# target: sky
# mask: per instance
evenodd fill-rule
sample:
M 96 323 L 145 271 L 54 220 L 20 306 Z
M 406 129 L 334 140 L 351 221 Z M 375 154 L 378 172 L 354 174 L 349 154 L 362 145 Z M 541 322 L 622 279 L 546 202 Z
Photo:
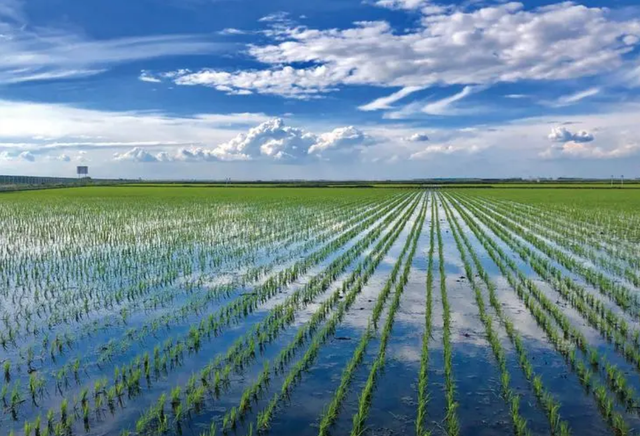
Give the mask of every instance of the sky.
M 586 0 L 582 2 L 467 0 L 454 2 L 422 0 L 91 0 L 0 0 L 0 175 L 74 176 L 77 165 L 88 165 L 91 177 L 104 178 L 269 180 L 274 179 L 403 179 L 444 177 L 640 177 L 640 7 L 635 0 Z

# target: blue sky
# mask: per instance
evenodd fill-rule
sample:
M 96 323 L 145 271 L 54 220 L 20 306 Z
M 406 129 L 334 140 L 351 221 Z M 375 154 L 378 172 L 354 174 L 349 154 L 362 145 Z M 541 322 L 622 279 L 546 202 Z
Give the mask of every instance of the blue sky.
M 140 0 L 136 1 L 0 0 L 0 174 L 73 175 L 76 164 L 89 165 L 93 177 L 281 179 L 286 178 L 356 178 L 610 176 L 640 177 L 640 9 L 634 1 L 536 2 L 392 0 L 325 0 L 321 2 L 232 0 Z

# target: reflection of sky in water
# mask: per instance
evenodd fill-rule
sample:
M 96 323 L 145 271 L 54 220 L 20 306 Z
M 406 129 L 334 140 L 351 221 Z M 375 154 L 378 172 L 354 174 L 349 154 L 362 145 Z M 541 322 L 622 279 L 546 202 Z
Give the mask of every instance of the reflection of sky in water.
M 578 231 L 584 237 L 584 222 L 577 228 L 575 224 L 568 221 L 557 221 L 557 215 L 543 212 L 542 218 L 546 224 L 552 221 L 562 227 L 563 231 L 571 233 L 567 235 L 561 237 L 567 237 L 584 248 L 594 251 L 597 258 L 603 259 L 608 262 L 612 262 L 621 267 L 628 267 L 625 260 L 612 257 L 597 245 L 612 247 L 611 245 L 601 240 L 595 241 L 591 240 L 592 245 L 586 244 L 578 241 L 571 237 Z M 639 290 L 631 282 L 627 281 L 625 277 L 618 277 L 613 273 L 596 265 L 592 260 L 578 256 L 547 237 L 539 233 L 541 225 L 535 228 L 537 236 L 553 247 L 558 249 L 571 256 L 584 265 L 597 270 L 617 281 L 621 281 L 626 282 L 626 285 L 632 289 Z M 525 219 L 525 221 L 519 224 L 531 227 L 531 223 L 538 224 L 540 221 L 540 216 L 532 219 L 529 213 L 523 211 L 516 207 L 520 214 L 514 216 L 512 211 L 500 210 L 500 215 L 509 219 L 512 223 L 516 219 Z M 550 237 L 557 239 L 560 234 L 556 231 L 545 225 L 544 231 L 548 232 Z M 619 250 L 623 246 L 629 249 L 628 243 L 617 240 L 614 246 L 615 251 Z M 596 233 L 602 236 L 602 228 L 597 228 Z M 634 245 L 629 252 L 633 253 L 636 248 Z M 489 205 L 485 200 L 482 204 Z M 511 214 L 507 217 L 507 213 Z
M 537 285 L 544 294 L 548 296 L 553 303 L 561 307 L 564 314 L 570 321 L 574 327 L 578 329 L 585 337 L 590 345 L 598 350 L 599 353 L 607 359 L 609 363 L 614 364 L 622 371 L 626 373 L 635 371 L 635 366 L 631 363 L 627 362 L 617 351 L 615 346 L 602 337 L 599 331 L 595 328 L 591 327 L 587 320 L 547 283 L 541 280 L 533 271 L 529 276 L 533 277 Z M 628 381 L 637 391 L 640 387 L 640 381 L 635 377 L 628 377 Z M 518 259 L 518 264 L 522 265 L 523 263 L 516 254 L 505 245 L 503 248 L 508 255 L 513 256 Z M 523 243 L 543 257 L 547 257 L 532 246 L 519 238 L 518 239 Z M 557 267 L 562 270 L 563 268 L 556 264 Z M 603 379 L 602 383 L 607 383 Z
M 522 243 L 532 249 L 538 254 L 545 258 L 549 259 L 553 266 L 561 271 L 563 275 L 568 277 L 581 286 L 609 309 L 629 322 L 633 322 L 633 318 L 628 315 L 626 312 L 616 305 L 615 301 L 601 294 L 599 290 L 593 285 L 589 284 L 584 277 L 571 271 L 556 261 L 548 257 L 538 249 L 518 235 L 510 232 Z M 593 271 L 597 271 L 613 282 L 625 288 L 634 294 L 638 292 L 637 288 L 627 281 L 625 277 L 620 277 L 604 268 L 597 266 L 590 260 L 586 258 L 578 256 L 555 242 L 537 233 L 537 237 L 550 247 L 558 250 L 581 265 L 588 268 Z M 499 216 L 514 224 L 523 225 L 517 222 L 512 218 L 498 212 Z M 531 228 L 525 225 L 525 228 Z
M 246 325 L 250 325 L 260 321 L 268 313 L 268 309 L 276 303 L 281 302 L 294 291 L 304 285 L 310 277 L 324 269 L 328 264 L 356 243 L 357 239 L 349 242 L 344 248 L 333 253 L 317 266 L 312 268 L 295 283 L 288 287 L 286 291 L 279 294 L 258 310 L 251 314 L 245 319 L 243 324 L 229 326 L 223 334 L 210 341 L 204 340 L 199 354 L 187 355 L 180 369 L 172 375 L 170 380 L 159 380 L 154 382 L 150 389 L 144 389 L 142 396 L 136 398 L 136 407 L 131 407 L 131 403 L 124 411 L 119 411 L 116 419 L 103 421 L 99 425 L 98 431 L 116 431 L 121 428 L 126 427 L 131 428 L 139 414 L 141 409 L 150 406 L 161 393 L 166 392 L 177 383 L 185 384 L 190 375 L 201 368 L 217 353 L 225 351 L 230 344 L 238 337 L 245 333 Z M 346 277 L 347 273 L 343 273 L 334 284 L 334 289 Z M 325 292 L 320 298 L 324 298 L 329 294 Z M 255 373 L 259 373 L 260 367 Z M 311 312 L 307 312 L 310 317 Z M 271 347 L 271 351 L 276 349 Z
M 500 395 L 499 371 L 479 317 L 474 293 L 466 278 L 461 258 L 447 222 L 442 222 L 447 290 L 452 312 L 452 336 L 454 372 L 462 435 L 512 435 L 508 408 Z M 408 281 L 404 289 L 388 346 L 385 367 L 378 380 L 367 423 L 369 435 L 411 434 L 414 430 L 417 395 L 416 390 L 425 320 L 426 276 L 430 215 L 429 207 Z M 317 435 L 315 425 L 329 401 L 370 317 L 376 299 L 400 253 L 412 226 L 409 222 L 360 293 L 335 334 L 335 338 L 323 346 L 315 363 L 296 386 L 289 401 L 278 409 L 270 434 L 289 436 Z M 588 435 L 606 434 L 607 430 L 591 397 L 585 394 L 575 376 L 548 342 L 545 334 L 456 211 L 453 212 L 494 283 L 504 313 L 510 317 L 521 335 L 535 371 L 542 376 L 545 385 L 562 404 L 561 414 L 571 423 L 573 434 Z M 156 383 L 141 397 L 128 402 L 130 406 L 112 418 L 106 413 L 100 425 L 90 434 L 116 434 L 125 423 L 131 429 L 143 408 L 151 405 L 159 395 L 179 383 L 185 383 L 191 373 L 199 369 L 213 356 L 223 351 L 251 325 L 263 319 L 269 309 L 305 284 L 310 276 L 320 271 L 336 257 L 336 253 L 247 318 L 241 325 L 234 325 L 213 341 L 205 341 L 200 354 L 186 356 L 184 366 Z M 232 385 L 220 400 L 208 400 L 205 412 L 194 418 L 189 426 L 183 429 L 185 435 L 195 435 L 213 419 L 219 418 L 231 407 L 237 405 L 242 392 L 258 376 L 264 358 L 273 358 L 294 337 L 296 330 L 312 316 L 322 302 L 334 292 L 356 264 L 364 259 L 376 242 L 365 253 L 357 258 L 324 293 L 297 314 L 295 322 L 267 347 L 265 357 L 259 357 L 240 375 L 234 375 Z M 442 314 L 436 248 L 435 253 L 433 300 L 433 335 L 429 342 L 429 414 L 427 427 L 442 436 L 444 413 L 442 339 Z M 494 326 L 498 331 L 507 356 L 507 365 L 514 389 L 523 398 L 522 413 L 529 422 L 533 434 L 548 434 L 548 425 L 517 362 L 517 357 L 502 327 L 495 321 Z M 348 434 L 361 391 L 380 344 L 377 336 L 370 342 L 364 362 L 357 371 L 334 434 Z M 518 266 L 536 281 L 541 290 L 562 308 L 573 324 L 594 344 L 613 361 L 616 354 L 574 309 L 565 305 L 556 293 L 517 258 Z M 247 416 L 250 423 L 280 387 L 285 373 L 273 377 L 270 388 Z M 486 291 L 482 285 L 487 309 L 494 316 Z M 515 253 L 500 241 L 502 249 L 513 259 Z M 380 322 L 380 329 L 384 324 L 392 291 Z M 236 434 L 245 434 L 248 426 L 244 423 Z M 306 344 L 299 351 L 290 366 L 303 354 Z M 614 361 L 632 371 L 626 363 Z M 440 207 L 440 218 L 445 218 L 444 211 Z M 47 406 L 58 406 L 52 401 Z

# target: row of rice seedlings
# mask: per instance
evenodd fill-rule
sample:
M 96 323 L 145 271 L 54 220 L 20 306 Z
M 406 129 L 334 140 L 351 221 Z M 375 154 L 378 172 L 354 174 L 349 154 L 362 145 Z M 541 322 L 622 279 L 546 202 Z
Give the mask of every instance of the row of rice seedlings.
M 17 293 L 12 293 L 14 299 L 16 294 Z M 47 298 L 47 301 L 53 300 L 51 298 Z M 38 291 L 36 288 L 36 296 L 37 298 Z M 47 296 L 46 293 L 46 289 L 45 292 L 45 297 Z M 84 297 L 86 297 L 86 294 L 83 294 Z M 104 299 L 100 299 L 101 302 Z
M 432 198 L 431 204 L 428 257 L 427 265 L 426 286 L 425 328 L 422 338 L 422 345 L 420 363 L 420 369 L 418 377 L 418 399 L 415 429 L 416 436 L 427 436 L 430 434 L 425 428 L 425 422 L 427 414 L 427 408 L 429 400 L 427 389 L 428 385 L 429 349 L 429 342 L 432 334 L 433 292 L 434 280 L 433 271 L 435 244 L 435 202 Z
M 334 334 L 338 324 L 340 323 L 362 289 L 366 284 L 373 273 L 400 234 L 410 216 L 412 215 L 415 209 L 415 204 L 398 222 L 398 226 L 393 230 L 392 235 L 386 242 L 384 247 L 373 256 L 368 257 L 371 259 L 362 274 L 351 289 L 346 292 L 345 297 L 329 320 L 325 324 L 322 330 L 315 334 L 311 340 L 309 348 L 302 358 L 293 366 L 285 378 L 280 391 L 276 392 L 266 407 L 258 413 L 257 428 L 263 430 L 268 428 L 279 403 L 287 399 L 295 385 L 301 379 L 303 372 L 307 370 L 313 362 L 321 346 Z M 378 297 L 376 307 L 384 303 L 390 289 L 390 284 L 395 280 L 399 268 L 396 263 L 385 286 Z M 291 345 L 299 342 L 296 337 L 288 346 L 284 348 L 276 359 L 276 367 L 283 368 L 286 363 L 291 360 Z M 371 336 L 373 328 L 371 324 L 377 322 L 381 312 L 374 309 L 374 313 L 364 335 L 367 339 Z M 361 359 L 366 345 L 364 338 L 358 346 L 356 361 Z M 408 246 L 408 239 L 400 256 L 402 259 Z M 350 367 L 355 369 L 356 363 L 350 363 Z M 322 313 L 322 309 L 316 313 Z
M 378 323 L 384 307 L 391 291 L 397 282 L 397 277 L 408 250 L 414 245 L 413 242 L 419 235 L 426 209 L 426 199 L 417 219 L 412 227 L 411 231 L 406 240 L 401 253 L 397 260 L 382 289 L 376 298 L 376 302 L 366 328 L 349 362 L 342 373 L 340 383 L 333 396 L 330 403 L 324 410 L 320 419 L 319 435 L 324 436 L 328 435 L 330 428 L 334 423 L 338 416 L 342 404 L 348 392 L 349 387 L 357 368 L 362 361 L 365 352 L 369 342 L 377 329 Z
M 270 314 L 265 317 L 261 323 L 254 325 L 252 329 L 240 338 L 235 341 L 226 354 L 225 358 L 228 362 L 232 362 L 240 369 L 244 364 L 246 359 L 253 357 L 251 350 L 257 347 L 261 348 L 273 339 L 281 329 L 293 321 L 295 311 L 312 301 L 315 297 L 325 291 L 340 273 L 344 271 L 361 250 L 357 247 L 352 247 L 350 255 L 344 255 L 336 260 L 328 269 L 330 273 L 323 276 L 316 276 L 305 285 L 306 289 L 302 292 L 306 295 L 302 299 L 296 296 L 275 307 Z M 336 291 L 326 304 L 334 304 L 340 298 L 340 291 Z M 383 227 L 378 227 L 372 235 L 367 237 L 370 243 L 381 233 Z M 349 286 L 357 276 L 352 274 L 343 284 L 343 288 Z M 374 250 L 378 249 L 392 236 L 392 232 L 386 235 Z M 361 263 L 354 272 L 359 273 L 363 267 Z M 399 227 L 399 220 L 393 228 Z M 409 213 L 415 205 L 404 213 Z M 366 266 L 368 260 L 364 260 Z
M 386 350 L 393 326 L 396 313 L 400 305 L 401 296 L 408 281 L 414 255 L 417 247 L 417 244 L 423 225 L 427 208 L 423 206 L 421 213 L 416 222 L 418 223 L 417 230 L 410 236 L 411 242 L 411 247 L 405 261 L 401 277 L 396 283 L 394 291 L 394 297 L 391 304 L 381 336 L 379 350 L 376 359 L 373 364 L 366 383 L 360 395 L 358 409 L 352 418 L 353 424 L 351 431 L 351 436 L 359 436 L 365 432 L 365 423 L 369 413 L 372 398 L 376 382 L 380 372 L 384 366 L 386 358 Z
M 279 227 L 271 236 L 272 239 L 274 236 L 278 236 L 290 234 L 291 232 L 291 230 L 286 228 L 286 226 L 282 226 L 284 227 Z M 257 242 L 259 245 L 261 241 L 254 241 Z M 295 238 L 295 234 L 291 236 Z M 285 229 L 284 231 L 281 229 Z
M 67 375 L 70 371 L 70 364 L 66 364 L 61 370 L 57 372 L 56 379 L 57 379 L 56 386 L 61 393 L 63 379 L 66 386 L 68 383 L 67 379 Z M 73 364 L 73 372 L 77 383 L 78 379 L 79 360 L 77 358 Z M 150 366 L 146 365 L 145 368 L 145 372 L 147 376 L 149 375 L 148 371 Z M 158 359 L 155 360 L 156 366 L 156 371 L 158 370 L 157 365 Z M 123 341 L 119 341 L 120 347 Z M 54 339 L 54 343 L 56 342 Z
M 507 270 L 503 272 L 511 286 L 530 311 L 539 326 L 544 330 L 552 345 L 561 354 L 578 376 L 579 381 L 594 397 L 603 417 L 617 435 L 625 435 L 629 433 L 629 428 L 623 416 L 613 408 L 615 400 L 608 395 L 605 387 L 597 382 L 593 376 L 593 372 L 577 357 L 576 349 L 571 347 L 571 343 L 584 354 L 588 352 L 599 365 L 607 361 L 593 349 L 587 349 L 588 345 L 586 339 L 570 322 L 561 310 L 550 301 L 532 280 L 528 279 L 517 267 L 514 261 L 507 256 L 497 245 L 494 241 L 487 237 L 483 240 L 487 241 L 488 252 L 497 264 L 497 258 L 502 258 L 513 272 Z M 478 219 L 509 245 L 508 241 L 502 237 L 502 230 L 476 210 L 466 204 L 464 205 L 474 212 L 474 216 Z M 561 328 L 563 333 L 559 333 L 553 321 Z
M 617 319 L 613 314 L 607 321 L 600 314 L 579 298 L 579 294 L 571 293 L 577 286 L 569 279 L 562 279 L 561 273 L 549 264 L 541 261 L 539 257 L 530 250 L 526 250 L 519 242 L 505 233 L 503 237 L 511 243 L 514 250 L 520 255 L 522 259 L 528 262 L 538 274 L 554 286 L 564 299 L 569 300 L 593 328 L 599 331 L 603 338 L 610 340 L 614 338 L 618 350 L 622 351 L 627 360 L 633 362 L 637 368 L 640 368 L 640 357 L 638 351 L 632 346 L 627 344 L 618 324 L 611 323 Z M 599 369 L 606 369 L 606 376 L 610 385 L 627 407 L 634 407 L 638 401 L 632 388 L 628 385 L 622 372 L 615 366 L 606 363 Z M 598 368 L 596 355 L 593 356 L 595 367 Z
M 443 343 L 444 361 L 445 383 L 446 413 L 445 417 L 448 436 L 457 436 L 460 431 L 460 427 L 457 414 L 457 410 L 458 404 L 455 399 L 455 382 L 453 377 L 452 364 L 451 323 L 451 313 L 450 306 L 447 295 L 445 263 L 444 260 L 442 234 L 439 216 L 439 208 L 436 206 L 435 222 L 436 220 L 436 232 L 438 244 L 438 255 L 440 287 L 440 291 L 443 309 Z
M 257 329 L 255 328 L 234 342 L 227 352 L 225 358 L 227 363 L 222 370 L 217 369 L 223 360 L 217 359 L 205 367 L 200 375 L 203 385 L 208 385 L 207 381 L 212 371 L 216 372 L 214 390 L 217 396 L 225 386 L 225 382 L 233 369 L 238 370 L 248 363 L 248 359 L 255 357 L 255 347 L 252 336 Z M 270 367 L 267 360 L 265 366 L 257 381 L 244 391 L 239 406 L 228 411 L 223 418 L 222 429 L 233 427 L 250 405 L 250 399 L 255 398 L 266 386 L 270 378 Z M 333 297 L 329 300 L 315 313 L 313 318 L 307 323 L 308 331 L 302 337 L 308 336 L 310 331 L 314 330 L 329 311 L 331 304 L 336 302 L 341 292 L 345 291 L 348 286 L 344 286 L 335 292 Z M 388 250 L 393 240 L 399 233 L 402 227 L 400 223 L 407 219 L 415 206 L 414 204 L 405 214 L 394 227 L 379 243 L 373 253 L 380 251 L 381 246 L 384 253 Z M 362 269 L 360 265 L 350 279 L 345 284 L 355 283 L 355 288 L 358 292 L 363 285 L 364 278 L 359 275 Z M 301 345 L 299 334 L 290 345 L 281 352 L 276 362 L 281 362 L 291 355 L 292 346 Z M 351 295 L 355 295 L 355 291 L 351 291 L 343 303 L 350 305 L 353 301 Z M 247 348 L 243 350 L 243 344 L 250 344 Z M 237 352 L 244 356 L 238 360 Z M 279 367 L 282 363 L 274 365 L 274 370 Z M 377 257 L 379 262 L 382 257 Z M 219 376 L 222 371 L 223 377 Z
M 605 377 L 613 391 L 617 394 L 617 398 L 628 408 L 635 408 L 638 403 L 637 395 L 633 389 L 627 382 L 625 376 L 621 370 L 615 366 L 610 364 L 603 358 L 601 363 L 601 359 L 593 349 L 588 349 L 589 360 L 594 371 L 598 370 L 603 371 Z M 589 308 L 578 306 L 582 309 L 582 314 L 590 324 L 596 324 L 596 329 L 598 322 L 592 320 L 598 317 Z M 529 258 L 530 265 L 544 277 L 545 272 L 538 262 L 535 256 Z M 578 372 L 584 372 L 584 366 L 578 366 Z M 587 376 L 588 381 L 591 377 L 591 372 Z M 515 250 L 519 248 L 515 242 Z M 606 336 L 601 332 L 602 336 L 606 339 Z
M 89 297 L 91 297 L 93 292 L 99 292 L 92 289 L 87 292 L 81 292 L 85 290 L 81 289 L 69 295 L 70 298 L 66 301 L 62 301 L 58 300 L 51 295 L 47 295 L 47 289 L 51 289 L 49 286 L 43 290 L 45 299 L 44 303 L 52 304 L 52 302 L 57 303 L 74 303 L 77 298 L 83 299 L 84 313 L 86 315 L 89 309 L 88 304 Z M 18 292 L 14 292 L 11 297 L 14 301 L 18 297 L 21 304 L 23 300 Z M 38 298 L 38 293 L 39 289 L 36 287 L 34 296 L 37 301 Z M 83 312 L 76 312 L 76 318 L 82 316 Z M 94 299 L 97 303 L 104 302 L 104 299 Z M 173 259 L 173 264 L 179 264 L 179 259 Z M 27 312 L 26 316 L 29 320 L 31 312 Z M 29 271 L 34 270 L 33 265 L 28 265 L 31 267 Z M 37 278 L 39 276 L 37 268 L 35 269 Z M 14 310 L 14 314 L 18 314 L 21 312 Z M 113 293 L 117 299 L 118 293 Z M 54 316 L 49 316 L 49 318 L 57 318 Z M 17 277 L 21 277 L 18 271 Z M 22 287 L 18 287 L 14 290 L 18 290 Z M 79 264 L 84 266 L 85 262 Z M 134 287 L 133 287 L 134 290 L 139 290 Z M 188 258 L 186 261 L 191 262 Z M 161 261 L 164 258 L 160 257 Z M 34 284 L 37 286 L 37 282 Z M 51 325 L 51 320 L 49 322 Z
M 492 202 L 483 202 L 489 207 L 507 217 L 516 221 L 521 225 L 533 230 L 539 235 L 559 245 L 579 257 L 590 260 L 594 264 L 624 280 L 628 281 L 636 287 L 640 287 L 640 275 L 636 274 L 635 269 L 626 265 L 621 265 L 617 256 L 602 255 L 592 248 L 590 244 L 599 244 L 599 241 L 585 237 L 583 233 L 570 226 L 566 221 L 557 219 L 552 216 L 545 216 L 545 220 L 541 222 L 541 216 L 522 212 L 517 208 L 506 206 L 500 206 L 500 203 Z
M 554 208 L 541 209 L 533 206 L 512 202 L 502 202 L 525 213 L 541 217 L 543 221 L 550 220 L 564 226 L 571 236 L 576 238 L 588 245 L 592 245 L 613 257 L 619 259 L 634 269 L 640 268 L 640 260 L 636 254 L 636 247 L 637 241 L 630 241 L 620 236 L 627 231 L 620 228 L 614 227 L 600 221 L 592 221 L 593 210 L 586 214 L 577 208 L 573 210 Z M 624 229 L 629 229 L 632 225 L 632 221 L 625 221 Z
M 475 274 L 456 226 L 453 222 L 453 218 L 447 205 L 443 198 L 439 195 L 440 201 L 444 208 L 445 214 L 463 263 L 466 275 L 473 290 L 481 321 L 484 325 L 487 338 L 491 346 L 495 358 L 498 363 L 503 398 L 510 410 L 514 431 L 517 436 L 526 436 L 530 434 L 526 421 L 519 412 L 520 408 L 520 399 L 518 395 L 514 393 L 510 385 L 511 377 L 506 365 L 506 357 L 498 336 L 493 326 L 493 321 L 491 315 L 486 311 L 484 298 L 481 290 L 475 279 Z
M 530 248 L 517 245 L 518 253 L 527 259 L 537 273 L 553 286 L 556 291 L 577 310 L 581 313 L 591 326 L 598 330 L 603 338 L 613 343 L 625 358 L 640 370 L 640 330 L 634 328 L 623 318 L 618 315 L 582 287 L 570 279 L 563 276 L 560 270 L 547 261 L 538 257 Z
M 496 294 L 496 285 L 489 277 L 471 244 L 452 212 L 454 226 L 455 225 L 472 259 L 478 273 L 489 291 L 489 301 L 501 323 L 504 327 L 510 340 L 514 346 L 519 358 L 519 364 L 537 399 L 546 414 L 553 435 L 567 436 L 571 434 L 569 424 L 560 417 L 560 404 L 544 386 L 540 376 L 536 375 L 525 349 L 521 338 L 512 321 L 504 312 Z M 493 254 L 484 236 L 479 230 L 473 221 L 456 203 L 452 202 L 453 206 L 490 255 Z M 498 257 L 495 262 L 503 275 L 507 275 L 506 266 Z
M 219 356 L 208 363 L 200 373 L 190 378 L 185 393 L 187 399 L 186 403 L 201 407 L 201 401 L 189 401 L 189 395 L 194 392 L 198 393 L 198 399 L 207 387 L 217 394 L 224 388 L 232 371 L 240 369 L 247 364 L 249 359 L 255 357 L 256 353 L 255 337 L 261 332 L 267 332 L 266 338 L 274 338 L 281 329 L 280 325 L 273 324 L 276 320 L 281 323 L 290 323 L 294 320 L 293 315 L 298 308 L 302 307 L 312 301 L 313 297 L 326 289 L 337 276 L 339 271 L 344 270 L 360 252 L 364 250 L 380 233 L 394 217 L 390 215 L 364 238 L 332 263 L 325 271 L 309 281 L 302 289 L 297 290 L 282 303 L 274 307 L 264 319 L 244 335 L 236 340 L 228 350 L 224 359 L 227 363 L 224 367 L 220 368 L 223 359 Z M 196 328 L 190 331 L 192 343 L 200 340 L 200 333 Z M 238 412 L 234 410 L 230 416 L 235 418 Z M 416 204 L 415 200 L 410 210 L 414 209 Z M 201 385 L 196 387 L 199 380 Z M 401 207 L 406 207 L 404 202 Z M 213 380 L 213 385 L 208 381 Z M 323 277 L 322 281 L 319 277 Z M 121 374 L 125 374 L 124 370 Z
M 199 347 L 201 338 L 214 334 L 218 334 L 221 328 L 245 316 L 257 306 L 258 300 L 266 299 L 275 294 L 279 287 L 296 279 L 302 271 L 302 266 L 311 264 L 308 258 L 297 263 L 289 270 L 283 271 L 278 274 L 279 281 L 266 281 L 260 292 L 238 302 L 241 304 L 224 306 L 219 312 L 220 317 L 217 321 L 212 314 L 207 320 L 203 320 L 183 338 L 175 341 L 167 340 L 159 353 L 154 353 L 155 357 L 153 367 L 162 369 L 166 372 L 171 367 L 178 365 L 184 352 L 189 350 L 196 351 Z M 393 216 L 388 213 L 395 209 L 390 207 L 378 212 L 360 225 L 342 235 L 333 242 L 311 256 L 317 262 L 327 256 L 371 224 L 376 222 L 381 217 L 386 217 L 376 230 L 367 235 L 339 259 L 351 258 L 370 243 Z M 116 390 L 119 404 L 123 395 L 134 396 L 140 393 L 142 376 L 150 383 L 151 365 L 142 365 L 144 355 L 142 352 L 128 364 L 116 369 L 112 389 Z M 301 291 L 296 291 L 294 301 L 299 303 Z M 249 299 L 257 299 L 251 307 L 246 304 Z M 399 207 L 403 207 L 410 199 L 405 199 Z M 332 271 L 331 267 L 326 271 Z
M 100 355 L 98 363 L 103 364 L 120 354 L 124 353 L 133 343 L 139 342 L 161 329 L 169 328 L 174 323 L 186 319 L 189 315 L 201 313 L 209 302 L 217 300 L 222 296 L 229 297 L 238 286 L 234 283 L 218 285 L 208 290 L 203 294 L 198 295 L 198 298 L 190 300 L 180 307 L 155 319 L 149 320 L 137 328 L 131 328 L 126 331 L 126 341 L 121 340 L 117 342 L 113 339 L 106 345 L 101 345 Z M 356 224 L 364 217 L 357 215 L 347 222 L 350 224 Z M 243 276 L 238 280 L 246 284 L 249 280 L 247 276 Z M 295 250 L 286 254 L 291 257 L 296 254 Z M 313 245 L 317 245 L 318 241 L 312 240 Z M 373 213 L 376 209 L 367 212 Z
M 629 337 L 637 347 L 640 341 L 640 331 L 636 329 L 631 328 L 625 319 L 620 316 L 591 294 L 587 292 L 584 288 L 568 278 L 563 279 L 561 271 L 557 268 L 548 260 L 540 258 L 540 262 L 550 277 L 554 277 L 559 288 L 567 288 L 574 293 L 586 304 L 593 308 L 610 326 L 609 331 L 618 330 L 621 335 Z M 535 255 L 535 251 L 528 247 L 523 246 L 522 251 L 529 257 Z M 600 290 L 603 294 L 607 295 L 605 291 Z M 488 209 L 482 209 L 486 212 Z
M 555 248 L 544 242 L 544 240 L 520 225 L 516 224 L 492 211 L 488 211 L 494 219 L 503 226 L 517 233 L 525 240 L 533 245 L 539 250 L 571 271 L 581 275 L 586 279 L 588 283 L 595 286 L 601 293 L 614 301 L 619 307 L 637 319 L 640 315 L 640 296 L 625 286 L 620 283 L 616 283 L 601 272 L 580 263 L 575 260 L 572 256 L 565 254 L 562 250 Z M 473 203 L 486 212 L 486 207 Z
M 542 267 L 551 280 L 552 278 L 559 291 L 567 296 L 569 290 L 574 296 L 570 299 L 583 306 L 588 305 L 603 319 L 603 326 L 598 329 L 606 328 L 608 336 L 616 340 L 617 345 L 622 346 L 622 342 L 619 342 L 619 338 L 615 334 L 616 330 L 621 336 L 626 336 L 633 341 L 634 346 L 640 345 L 640 330 L 632 328 L 626 320 L 607 307 L 599 300 L 575 282 L 567 278 L 562 278 L 562 272 L 549 261 L 541 258 L 537 256 Z M 536 256 L 535 252 L 531 248 L 518 244 L 522 246 L 520 250 L 523 256 L 530 257 Z

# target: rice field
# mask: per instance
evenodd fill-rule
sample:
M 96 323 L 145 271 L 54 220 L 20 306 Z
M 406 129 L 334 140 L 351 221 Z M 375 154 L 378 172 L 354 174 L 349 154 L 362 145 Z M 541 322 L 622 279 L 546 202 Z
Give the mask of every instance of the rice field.
M 640 432 L 640 190 L 504 189 L 406 189 L 155 187 L 90 187 L 0 194 L 0 433 L 4 435 L 47 436 L 72 435 L 310 435 L 625 435 Z

